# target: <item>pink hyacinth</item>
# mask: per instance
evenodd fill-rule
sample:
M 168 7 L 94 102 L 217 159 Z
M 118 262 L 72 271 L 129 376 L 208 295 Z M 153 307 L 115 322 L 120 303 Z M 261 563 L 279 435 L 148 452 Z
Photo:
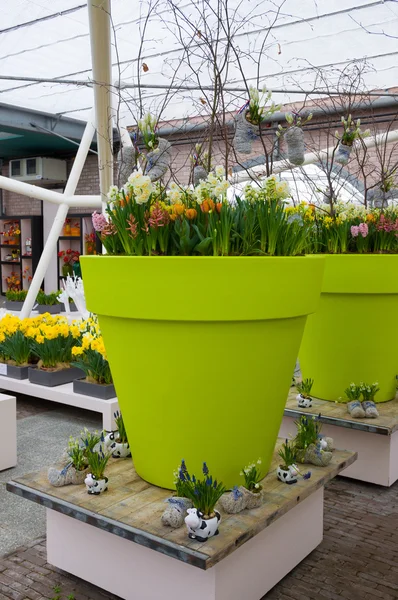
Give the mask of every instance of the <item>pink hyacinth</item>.
M 106 227 L 107 225 L 107 221 L 105 217 L 102 213 L 98 213 L 95 211 L 92 215 L 92 221 L 94 229 L 98 232 L 102 232 L 105 226 Z
M 367 237 L 368 233 L 368 225 L 365 223 L 360 223 L 358 227 L 359 231 L 359 232 L 363 238 Z
M 357 237 L 359 234 L 359 230 L 360 232 L 359 226 L 351 226 L 351 234 L 353 237 Z

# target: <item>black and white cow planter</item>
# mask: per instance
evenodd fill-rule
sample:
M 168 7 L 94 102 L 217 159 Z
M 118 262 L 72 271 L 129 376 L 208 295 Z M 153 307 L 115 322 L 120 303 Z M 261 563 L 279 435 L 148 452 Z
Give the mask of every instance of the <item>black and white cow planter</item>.
M 311 408 L 312 406 L 312 397 L 308 396 L 306 397 L 301 394 L 297 394 L 296 398 L 298 406 L 298 407 L 303 408 Z
M 297 477 L 299 473 L 296 466 L 295 465 L 291 465 L 286 469 L 285 469 L 280 466 L 277 469 L 277 478 L 282 482 L 289 484 L 293 484 L 297 482 Z
M 124 458 L 131 457 L 131 453 L 130 448 L 128 443 L 121 443 L 117 441 L 118 431 L 112 432 L 106 435 L 104 442 L 106 448 L 109 448 L 112 452 L 112 458 Z
M 93 475 L 90 472 L 85 479 L 84 481 L 89 495 L 98 495 L 107 490 L 108 488 L 108 477 L 101 478 L 103 479 L 98 479 Z
M 209 538 L 219 533 L 218 529 L 221 518 L 220 512 L 214 510 L 215 516 L 209 519 L 203 519 L 203 513 L 194 508 L 187 509 L 187 515 L 184 520 L 188 530 L 188 536 L 190 539 L 194 539 L 200 542 L 204 542 Z

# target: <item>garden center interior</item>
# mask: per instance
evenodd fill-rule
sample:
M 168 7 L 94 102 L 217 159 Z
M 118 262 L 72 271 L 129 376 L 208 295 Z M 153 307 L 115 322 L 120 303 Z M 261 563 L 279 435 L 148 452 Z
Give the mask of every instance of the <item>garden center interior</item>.
M 398 276 L 398 7 L 395 0 L 84 0 L 3 0 L 0 34 L 0 546 L 0 600 L 393 600 L 398 597 L 398 393 Z

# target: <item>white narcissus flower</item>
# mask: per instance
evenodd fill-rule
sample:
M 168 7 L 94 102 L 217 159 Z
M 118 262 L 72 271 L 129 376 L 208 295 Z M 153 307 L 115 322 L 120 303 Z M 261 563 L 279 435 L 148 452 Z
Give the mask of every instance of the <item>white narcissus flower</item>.
M 215 167 L 215 173 L 217 177 L 223 177 L 225 173 L 224 167 L 221 165 Z

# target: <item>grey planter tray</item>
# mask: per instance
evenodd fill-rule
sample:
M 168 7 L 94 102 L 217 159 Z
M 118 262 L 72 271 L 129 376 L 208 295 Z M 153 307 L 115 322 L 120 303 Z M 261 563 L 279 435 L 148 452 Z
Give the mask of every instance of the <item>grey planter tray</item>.
M 75 367 L 52 372 L 34 368 L 28 368 L 29 382 L 49 387 L 52 387 L 64 384 L 69 383 L 76 379 L 86 377 L 82 370 Z
M 84 380 L 79 380 L 75 379 L 73 382 L 73 389 L 74 393 L 86 395 L 106 400 L 116 397 L 115 386 L 112 384 L 105 385 L 88 382 Z
M 14 301 L 10 301 L 6 300 L 5 304 L 5 308 L 9 310 L 17 311 L 21 311 L 23 306 L 24 302 Z
M 47 313 L 54 314 L 58 314 L 62 311 L 62 306 L 59 302 L 59 304 L 51 305 L 37 305 L 37 309 L 40 315 L 41 314 Z
M 28 379 L 29 375 L 29 369 L 35 369 L 35 366 L 23 366 L 7 365 L 7 377 L 20 380 Z

